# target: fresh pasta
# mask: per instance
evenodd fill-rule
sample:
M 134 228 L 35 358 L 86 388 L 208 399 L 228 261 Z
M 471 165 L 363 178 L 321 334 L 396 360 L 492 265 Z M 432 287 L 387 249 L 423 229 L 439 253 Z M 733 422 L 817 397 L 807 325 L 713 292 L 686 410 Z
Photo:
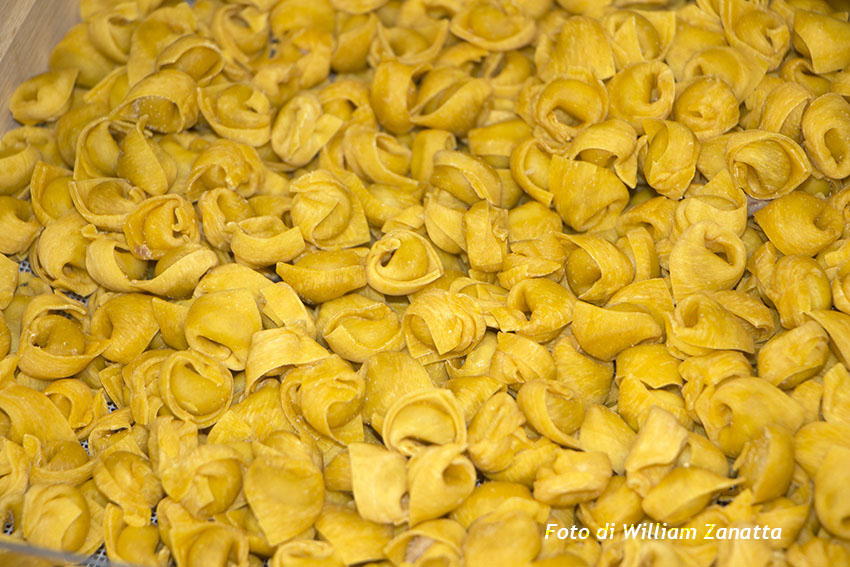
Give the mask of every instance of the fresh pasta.
M 816 566 L 849 563 L 850 401 L 850 24 L 836 3 L 819 0 L 599 0 L 194 0 L 80 0 L 81 20 L 51 52 L 49 69 L 18 86 L 8 104 L 18 127 L 0 137 L 0 515 L 9 529 L 0 539 L 0 564 L 8 544 L 24 544 L 81 557 L 103 548 L 110 561 L 153 567 L 305 567 Z M 711 532 L 755 530 L 763 525 L 772 537 L 710 541 Z M 691 534 L 692 538 L 634 536 L 637 527 Z

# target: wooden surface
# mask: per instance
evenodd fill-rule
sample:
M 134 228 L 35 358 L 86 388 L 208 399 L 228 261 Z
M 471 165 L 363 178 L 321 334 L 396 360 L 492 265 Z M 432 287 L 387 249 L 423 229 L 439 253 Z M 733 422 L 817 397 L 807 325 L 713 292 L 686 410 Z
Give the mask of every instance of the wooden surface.
M 0 135 L 16 125 L 8 110 L 8 102 L 16 87 L 27 78 L 47 70 L 49 55 L 52 48 L 79 19 L 78 0 L 0 0 Z

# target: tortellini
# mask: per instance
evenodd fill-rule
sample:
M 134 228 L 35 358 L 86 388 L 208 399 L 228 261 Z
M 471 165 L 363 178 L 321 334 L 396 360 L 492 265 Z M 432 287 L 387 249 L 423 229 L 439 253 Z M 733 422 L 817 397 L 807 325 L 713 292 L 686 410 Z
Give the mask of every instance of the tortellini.
M 850 173 L 850 25 L 836 3 L 819 0 L 525 0 L 407 0 L 80 0 L 81 22 L 52 50 L 49 69 L 21 84 L 9 99 L 10 116 L 20 124 L 0 139 L 0 510 L 9 529 L 1 541 L 72 554 L 75 565 L 102 546 L 111 561 L 160 567 L 366 567 L 492 567 L 842 564 L 849 555 L 846 469 L 850 464 Z M 705 541 L 707 524 L 734 531 L 766 524 L 783 532 L 769 541 Z M 697 532 L 697 542 L 631 536 L 630 526 L 641 524 Z

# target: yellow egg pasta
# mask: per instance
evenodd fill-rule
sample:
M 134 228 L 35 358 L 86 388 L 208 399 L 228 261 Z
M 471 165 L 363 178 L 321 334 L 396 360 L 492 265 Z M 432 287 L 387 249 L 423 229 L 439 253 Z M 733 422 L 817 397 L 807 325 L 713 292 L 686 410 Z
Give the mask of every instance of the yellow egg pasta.
M 518 0 L 166 0 L 80 0 L 80 18 L 33 77 L 9 91 L 9 112 L 18 125 L 0 138 L 0 512 L 0 564 L 23 544 L 75 556 L 55 560 L 82 565 L 95 550 L 117 563 L 170 567 L 567 567 L 843 565 L 850 559 L 846 472 L 850 462 L 850 105 L 850 24 L 840 2 L 821 0 Z

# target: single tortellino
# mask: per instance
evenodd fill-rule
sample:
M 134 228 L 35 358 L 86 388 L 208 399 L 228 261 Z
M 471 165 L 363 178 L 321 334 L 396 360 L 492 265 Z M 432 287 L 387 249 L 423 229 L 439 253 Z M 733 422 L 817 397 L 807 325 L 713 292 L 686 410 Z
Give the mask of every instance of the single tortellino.
M 395 230 L 387 233 L 379 240 L 373 244 L 366 259 L 366 278 L 370 286 L 378 292 L 389 295 L 406 295 L 417 292 L 443 275 L 445 271 L 440 257 L 428 239 L 411 231 Z
M 726 226 L 739 236 L 743 236 L 747 228 L 748 212 L 747 198 L 744 192 L 733 185 L 729 172 L 725 170 L 719 173 L 706 184 L 701 186 L 691 185 L 683 200 L 676 206 L 672 234 L 676 239 L 690 226 L 705 220 L 711 220 L 722 226 Z
M 538 379 L 547 380 L 555 377 L 555 368 L 554 361 L 546 348 L 525 337 L 511 333 L 499 333 L 497 337 L 497 345 L 490 362 L 489 374 L 494 378 L 512 387 L 516 387 L 527 382 Z
M 409 497 L 409 525 L 414 526 L 424 521 L 435 519 L 455 510 L 474 490 L 477 476 L 474 465 L 463 453 L 464 449 L 462 445 L 447 445 L 426 447 L 411 458 L 407 465 L 407 482 Z
M 299 227 L 305 240 L 323 250 L 332 250 L 360 245 L 369 242 L 370 238 L 368 223 L 361 203 L 348 184 L 360 183 L 350 172 L 341 178 L 326 170 L 318 170 L 300 177 L 293 182 L 290 188 L 295 195 L 290 213 L 293 225 Z
M 141 527 L 147 525 L 150 520 L 150 511 L 161 499 L 163 495 L 162 487 L 151 466 L 149 461 L 145 456 L 127 451 L 117 450 L 106 454 L 95 468 L 93 476 L 98 489 L 110 500 L 122 508 L 125 520 L 130 526 Z
M 548 208 L 552 204 L 553 194 L 549 189 L 550 179 L 550 170 L 553 154 L 542 142 L 533 136 L 529 136 L 515 145 L 510 156 L 510 170 L 512 175 L 524 192 L 541 204 Z
M 159 378 L 159 389 L 163 401 L 172 414 L 181 419 L 195 423 L 202 428 L 213 425 L 229 407 L 233 396 L 234 387 L 232 374 L 221 362 L 198 352 L 189 350 L 173 352 L 162 363 Z
M 336 46 L 331 63 L 332 69 L 338 73 L 350 73 L 361 71 L 367 67 L 367 58 L 371 44 L 374 40 L 377 32 L 378 17 L 373 13 L 357 14 L 345 14 L 337 13 L 337 27 Z
M 117 175 L 118 162 L 122 151 L 121 145 L 129 128 L 126 122 L 112 120 L 102 117 L 96 117 L 79 129 L 74 146 L 73 176 L 75 180 L 113 177 Z M 66 148 L 65 153 L 71 152 L 70 148 Z
M 147 118 L 143 116 L 135 127 L 128 130 L 120 145 L 122 151 L 118 158 L 116 166 L 116 174 L 121 177 L 127 178 L 133 185 L 140 188 L 150 195 L 164 195 L 176 181 L 178 173 L 176 160 L 160 147 L 159 143 L 149 138 L 149 134 L 146 130 Z
M 439 519 L 424 522 L 415 527 L 398 534 L 386 547 L 387 557 L 395 564 L 410 563 L 416 567 L 423 567 L 431 561 L 438 561 L 449 567 L 459 567 L 461 560 L 461 544 L 466 534 L 464 527 L 456 521 L 448 519 Z
M 420 453 L 428 447 L 454 445 L 465 446 L 467 441 L 467 429 L 462 410 L 456 398 L 450 391 L 443 389 L 426 389 L 407 393 L 399 397 L 389 409 L 384 419 L 381 435 L 387 447 L 406 456 L 412 456 Z
M 79 485 L 91 479 L 92 473 L 97 464 L 97 459 L 91 459 L 79 442 L 65 441 L 50 441 L 44 442 L 32 436 L 26 436 L 23 442 L 23 448 L 31 462 L 29 482 L 33 484 L 43 483 L 52 484 L 62 483 L 74 485 Z M 64 393 L 77 398 L 78 403 L 84 395 L 82 391 L 86 386 L 73 380 L 68 380 L 51 384 L 51 400 L 59 406 L 73 403 L 76 407 L 81 404 L 70 401 L 69 397 L 60 398 L 61 387 L 74 383 L 82 388 L 67 387 Z M 87 417 L 91 420 L 91 416 L 69 415 L 76 422 L 79 417 Z M 105 406 L 101 406 L 102 415 L 108 412 Z M 80 430 L 80 435 L 88 435 L 87 431 Z M 81 408 L 73 407 L 71 413 Z M 74 396 L 74 390 L 81 395 Z
M 571 435 L 581 426 L 584 419 L 584 403 L 572 389 L 560 382 L 552 380 L 535 380 L 526 383 L 520 388 L 517 397 L 517 404 L 531 426 L 538 432 L 562 446 L 573 448 L 579 448 L 579 441 Z
M 116 381 L 120 379 L 121 383 L 114 383 L 109 380 L 109 374 L 101 372 L 102 381 L 111 399 L 115 400 L 116 405 L 129 408 L 133 418 L 138 424 L 145 425 L 153 423 L 165 404 L 159 386 L 162 364 L 174 351 L 170 349 L 160 349 L 144 353 L 125 365 L 116 376 Z
M 225 229 L 229 231 L 233 228 L 230 240 L 230 248 L 238 262 L 253 268 L 258 268 L 292 260 L 304 251 L 305 245 L 300 228 L 296 227 L 288 227 L 278 216 L 262 215 L 241 220 Z
M 505 508 L 482 516 L 470 525 L 462 547 L 465 565 L 469 567 L 484 567 L 498 560 L 506 565 L 527 565 L 538 553 L 541 546 L 541 540 L 535 518 L 526 510 Z
M 803 139 L 802 120 L 805 111 L 814 97 L 805 87 L 793 82 L 785 82 L 772 89 L 765 98 L 758 117 L 758 129 L 778 132 L 791 138 L 799 143 Z M 810 158 L 818 159 L 815 153 L 810 149 Z
M 336 549 L 330 544 L 321 540 L 294 539 L 277 547 L 268 564 L 272 567 L 300 566 L 307 567 L 314 565 L 320 565 L 324 567 L 345 567 Z
M 831 244 L 840 237 L 843 225 L 842 214 L 828 202 L 802 191 L 794 191 L 772 201 L 754 214 L 754 218 L 776 248 L 785 255 L 801 254 L 807 256 L 813 256 Z
M 809 177 L 811 166 L 807 155 L 797 143 L 781 134 L 753 130 L 732 134 L 726 147 L 726 161 L 734 183 L 754 199 L 772 199 L 789 194 Z
M 776 263 L 764 293 L 774 304 L 779 314 L 783 327 L 790 329 L 809 321 L 807 314 L 816 310 L 829 309 L 832 304 L 832 296 L 828 278 L 822 267 L 811 258 L 801 255 L 783 256 Z M 836 316 L 841 314 L 835 311 Z
M 802 425 L 804 417 L 802 406 L 777 388 L 761 378 L 741 377 L 725 381 L 715 388 L 708 389 L 701 395 L 696 408 L 709 439 L 714 443 L 728 456 L 737 457 L 747 441 L 756 437 L 765 425 L 772 423 L 784 426 L 793 433 Z
M 681 86 L 681 90 L 677 89 L 677 96 L 673 106 L 673 116 L 676 121 L 689 128 L 700 141 L 711 139 L 728 131 L 737 125 L 740 117 L 739 102 L 730 87 L 721 79 L 714 75 L 709 75 L 695 78 Z
M 424 73 L 427 67 L 415 64 L 408 64 L 392 59 L 377 64 L 370 89 L 370 101 L 378 122 L 387 130 L 395 135 L 403 134 L 411 130 L 413 126 L 411 111 L 415 103 L 415 98 L 410 96 L 410 92 L 416 89 L 415 81 Z
M 90 504 L 81 489 L 67 484 L 37 484 L 30 487 L 23 498 L 22 519 L 22 531 L 24 539 L 30 544 L 60 552 L 79 552 L 84 553 L 92 550 L 87 549 L 94 520 Z
M 243 454 L 228 445 L 222 444 L 208 443 L 198 447 L 175 463 L 166 463 L 161 476 L 162 487 L 168 496 L 179 502 L 194 516 L 199 519 L 206 519 L 243 504 L 244 499 L 241 491 L 245 472 L 248 465 Z
M 368 252 L 364 247 L 343 250 L 321 251 L 304 254 L 292 264 L 280 262 L 276 266 L 276 271 L 283 281 L 291 286 L 303 300 L 314 304 L 323 302 L 340 297 L 349 292 L 367 285 L 364 263 Z
M 652 518 L 661 522 L 676 523 L 684 522 L 705 508 L 714 498 L 718 494 L 737 483 L 736 479 L 729 479 L 707 470 L 694 467 L 677 467 L 671 471 L 654 487 L 649 491 L 642 503 L 643 510 Z
M 846 178 L 850 173 L 850 148 L 845 141 L 850 133 L 850 106 L 846 99 L 836 93 L 830 93 L 817 98 L 807 106 L 802 117 L 801 127 L 808 155 L 816 168 L 826 176 L 836 179 Z
M 469 424 L 469 455 L 477 469 L 488 475 L 505 471 L 512 465 L 516 454 L 522 447 L 523 437 L 520 433 L 526 420 L 513 397 L 505 392 L 497 392 L 483 403 Z
M 0 479 L 0 488 L 8 498 L 14 498 L 19 501 L 29 487 L 30 483 L 30 475 L 27 469 L 29 468 L 31 458 L 20 445 L 8 439 L 4 439 L 0 448 L 0 462 L 2 462 L 4 472 Z
M 636 376 L 627 376 L 620 384 L 617 394 L 617 406 L 622 419 L 631 427 L 636 430 L 642 429 L 650 417 L 654 406 L 658 406 L 674 416 L 682 426 L 689 428 L 693 427 L 693 422 L 686 409 L 684 401 L 674 388 L 653 388 Z
M 801 54 L 811 60 L 812 69 L 816 74 L 821 75 L 846 68 L 850 61 L 850 50 L 847 46 L 846 39 L 850 33 L 850 24 L 842 19 L 831 17 L 831 14 L 818 13 L 813 11 L 801 10 L 799 20 L 795 16 L 792 39 L 794 48 Z
M 757 364 L 758 376 L 783 389 L 792 388 L 815 375 L 826 364 L 829 354 L 829 336 L 820 325 L 814 321 L 809 321 L 784 333 L 776 335 L 763 345 L 759 351 Z
M 689 433 L 678 421 L 674 415 L 659 406 L 655 406 L 649 410 L 625 462 L 626 483 L 629 488 L 643 497 L 667 475 L 676 465 L 677 460 L 687 443 Z
M 613 476 L 605 489 L 595 501 L 583 502 L 579 504 L 578 518 L 593 531 L 604 530 L 614 524 L 615 534 L 623 526 L 637 523 L 643 518 L 644 513 L 641 507 L 641 499 L 639 495 L 626 485 L 626 479 L 621 476 Z
M 246 533 L 227 524 L 217 521 L 210 522 L 197 520 L 180 505 L 169 498 L 163 498 L 157 507 L 157 516 L 160 533 L 164 542 L 171 550 L 176 563 L 190 567 L 200 567 L 204 565 L 224 566 L 232 560 L 236 564 L 247 564 L 249 555 L 249 538 Z
M 637 182 L 637 131 L 627 122 L 618 118 L 614 118 L 591 125 L 577 134 L 570 144 L 567 156 L 571 158 L 589 162 L 601 167 L 612 169 L 622 182 L 631 187 L 635 187 Z
M 454 150 L 440 150 L 433 155 L 432 173 L 428 182 L 434 187 L 444 191 L 467 206 L 475 205 L 479 200 L 484 200 L 496 206 L 506 205 L 505 201 L 512 200 L 511 196 L 507 194 L 503 183 L 496 169 L 489 164 L 486 160 Z
M 601 23 L 595 19 L 581 15 L 556 20 L 552 30 L 541 30 L 537 47 L 535 51 L 535 63 L 539 69 L 538 74 L 542 79 L 547 81 L 569 72 L 570 65 L 580 67 L 602 80 L 610 79 L 615 73 L 615 64 L 612 46 Z
M 130 214 L 124 220 L 123 229 L 127 244 L 135 257 L 144 260 L 153 260 L 161 258 L 170 251 L 188 244 L 197 244 L 200 239 L 200 232 L 196 215 L 191 203 L 178 195 L 162 195 L 148 198 L 144 201 Z
M 401 186 L 407 188 L 412 188 L 412 183 L 407 174 L 412 155 L 412 150 L 391 135 L 379 132 L 369 124 L 354 124 L 345 129 L 342 141 L 346 165 L 352 169 L 357 175 L 366 180 L 376 183 Z
M 71 211 L 45 228 L 41 233 L 29 257 L 33 272 L 56 288 L 71 291 L 83 297 L 92 294 L 97 289 L 97 285 L 88 272 L 86 262 L 86 249 L 88 242 L 81 233 L 81 229 L 86 225 L 85 219 L 75 212 Z
M 634 275 L 632 266 L 627 256 L 615 246 L 603 238 L 589 235 L 558 235 L 566 253 L 565 272 L 566 282 L 579 299 L 586 301 L 606 301 L 619 289 L 632 282 Z
M 197 121 L 200 114 L 197 101 L 195 80 L 184 72 L 172 69 L 165 69 L 146 77 L 131 87 L 123 104 L 112 111 L 112 119 L 135 122 L 144 115 L 148 116 L 147 126 L 155 131 L 163 133 L 177 133 L 192 127 Z
M 193 349 L 222 363 L 232 370 L 244 370 L 253 334 L 262 329 L 261 316 L 254 296 L 248 289 L 243 289 L 219 291 L 202 295 L 193 302 L 186 316 L 185 329 L 187 342 Z M 226 313 L 226 317 L 221 316 Z
M 534 484 L 534 495 L 536 500 L 555 506 L 568 506 L 597 498 L 605 489 L 612 475 L 611 465 L 606 454 L 597 452 L 584 452 L 567 449 L 561 449 L 552 464 L 539 468 Z
M 696 77 L 713 75 L 719 77 L 730 87 L 738 100 L 743 101 L 748 100 L 765 76 L 765 67 L 759 60 L 748 55 L 745 50 L 727 46 L 711 46 L 692 57 L 685 66 L 682 72 L 682 80 L 687 81 Z
M 169 44 L 156 55 L 155 70 L 172 69 L 187 73 L 201 87 L 206 86 L 221 73 L 225 65 L 222 49 L 211 39 L 195 34 L 189 33 L 178 38 Z
M 248 201 L 236 192 L 224 187 L 220 187 L 203 192 L 198 200 L 197 207 L 204 230 L 204 235 L 207 241 L 214 247 L 225 250 L 228 248 L 233 234 L 233 226 L 229 223 L 236 223 L 253 217 L 254 212 Z M 262 227 L 265 223 L 254 221 Z
M 776 11 L 736 0 L 723 3 L 720 9 L 720 15 L 726 37 L 731 45 L 741 50 L 770 70 L 777 69 L 791 46 L 791 32 L 785 20 Z
M 284 542 L 303 532 L 312 526 L 321 513 L 325 498 L 325 490 L 321 470 L 316 462 L 304 454 L 290 450 L 285 452 L 255 442 L 254 449 L 257 454 L 244 476 L 243 487 L 246 500 L 251 507 L 269 544 L 274 546 Z
M 314 362 L 297 367 L 285 376 L 281 390 L 282 406 L 287 417 L 296 429 L 315 438 L 325 445 L 331 440 L 343 445 L 353 442 L 363 441 L 364 435 L 360 412 L 365 394 L 365 384 L 362 376 L 354 372 L 349 363 L 337 355 L 332 355 Z
M 49 71 L 36 76 L 24 82 L 15 90 L 9 102 L 9 107 L 14 119 L 23 124 L 33 126 L 39 123 L 55 121 L 71 109 L 73 90 L 79 71 L 71 68 L 61 70 Z
M 846 522 L 847 511 L 844 505 L 844 494 L 847 488 L 839 480 L 841 472 L 850 460 L 850 449 L 836 445 L 828 451 L 815 477 L 814 502 L 818 518 L 825 527 L 832 533 L 840 537 L 847 536 Z
M 270 438 L 279 441 L 292 441 L 297 437 L 293 432 L 281 405 L 279 389 L 276 384 L 270 383 L 250 394 L 229 409 L 209 432 L 207 439 L 208 443 L 219 443 L 226 444 L 237 450 L 245 457 L 251 457 L 242 443 L 257 439 L 268 443 Z M 163 454 L 169 458 L 175 451 L 183 456 L 197 446 L 197 433 L 192 430 L 193 424 L 186 422 L 165 421 L 159 420 L 155 423 L 156 429 L 163 425 L 169 426 L 165 430 L 169 436 Z M 306 440 L 303 449 L 314 456 L 319 449 Z M 163 439 L 163 433 L 157 433 L 158 439 Z M 168 461 L 158 460 L 165 466 Z M 164 450 L 161 442 L 158 450 Z
M 11 255 L 21 254 L 28 248 L 39 235 L 41 227 L 30 204 L 26 201 L 6 196 L 0 196 L 0 236 L 0 253 Z
M 755 350 L 753 337 L 740 319 L 704 293 L 694 293 L 683 298 L 677 303 L 675 311 L 667 316 L 667 331 L 668 347 L 676 354 L 683 354 L 689 356 L 707 355 L 711 350 L 738 350 L 752 354 Z
M 256 147 L 262 146 L 271 140 L 272 132 L 272 107 L 268 98 L 261 90 L 246 84 L 224 84 L 200 88 L 198 95 L 199 110 L 216 133 L 225 138 Z
M 408 350 L 412 356 L 424 364 L 465 356 L 480 342 L 484 335 L 486 326 L 481 308 L 473 298 L 462 294 L 454 294 L 435 288 L 417 296 L 406 310 L 402 320 L 402 327 Z
M 167 566 L 170 560 L 170 552 L 166 546 L 162 545 L 158 528 L 154 525 L 148 525 L 140 527 L 132 526 L 125 522 L 121 508 L 112 504 L 108 504 L 104 516 L 104 543 L 108 557 L 112 560 L 163 567 Z
M 510 289 L 523 280 L 530 278 L 546 278 L 559 282 L 564 276 L 565 251 L 555 233 L 550 233 L 540 238 L 510 243 L 510 251 L 505 259 L 502 271 L 497 274 L 498 283 L 504 288 Z
M 323 113 L 319 99 L 315 95 L 301 94 L 292 98 L 278 113 L 271 131 L 271 143 L 275 152 L 289 169 L 295 169 L 310 162 L 324 145 L 335 135 L 344 122 L 333 114 Z
M 0 393 L 0 409 L 3 413 L 3 420 L 8 431 L 7 437 L 10 441 L 21 445 L 25 437 L 31 436 L 46 445 L 60 444 L 64 442 L 79 442 L 74 432 L 65 416 L 47 395 L 27 387 L 9 383 Z M 32 419 L 32 415 L 41 415 L 51 420 L 43 424 Z
M 535 36 L 536 28 L 534 20 L 518 6 L 502 6 L 496 3 L 479 2 L 471 4 L 454 14 L 451 21 L 450 30 L 454 35 L 473 44 L 489 51 L 507 51 L 521 48 L 530 43 Z
M 70 183 L 72 179 L 72 172 L 63 168 L 52 166 L 44 162 L 39 162 L 34 168 L 30 183 L 30 197 L 35 218 L 44 226 L 63 216 L 75 208 L 70 193 Z
M 365 362 L 371 357 L 381 352 L 392 352 L 401 350 L 404 346 L 401 324 L 397 315 L 388 305 L 359 294 L 351 294 L 324 303 L 319 312 L 316 322 L 319 333 L 332 351 L 346 359 L 355 362 Z
M 327 541 L 337 550 L 344 564 L 350 565 L 382 560 L 385 556 L 384 548 L 392 540 L 393 530 L 391 525 L 381 524 L 363 519 L 352 506 L 328 502 L 322 510 L 320 516 L 316 521 L 315 526 L 316 531 L 323 540 Z
M 675 95 L 675 77 L 670 67 L 659 61 L 637 63 L 622 70 L 613 77 L 606 86 L 610 102 L 609 115 L 626 121 L 640 134 L 644 133 L 644 121 L 648 119 L 665 120 L 672 111 Z
M 407 462 L 404 456 L 388 450 L 380 445 L 368 443 L 353 443 L 348 446 L 352 491 L 358 512 L 364 518 L 373 522 L 400 524 L 406 521 L 409 511 L 407 477 Z
M 463 228 L 465 235 L 467 256 L 471 270 L 490 273 L 500 271 L 508 252 L 507 242 L 508 238 L 507 222 L 508 212 L 504 209 L 492 206 L 486 201 L 482 200 L 472 205 L 463 217 Z
M 559 155 L 554 155 L 552 161 L 552 165 L 549 171 L 549 189 L 553 195 L 555 209 L 567 225 L 577 231 L 588 232 L 603 231 L 614 227 L 617 217 L 625 208 L 629 199 L 628 187 L 610 170 L 590 162 L 567 159 Z
M 583 350 L 592 356 L 605 361 L 613 360 L 621 352 L 627 348 L 643 343 L 660 342 L 664 334 L 664 329 L 650 312 L 646 308 L 633 304 L 621 303 L 604 309 L 583 301 L 577 301 L 574 308 L 572 329 L 576 340 Z
M 665 56 L 676 34 L 677 20 L 675 12 L 663 10 L 624 9 L 610 12 L 602 18 L 602 24 L 610 38 L 609 44 L 612 50 L 617 69 L 621 70 L 635 63 L 657 60 Z
M 18 264 L 4 255 L 0 257 L 0 309 L 5 310 L 11 303 L 14 297 L 19 284 L 19 269 Z
M 398 352 L 383 352 L 370 357 L 361 367 L 359 372 L 363 375 L 365 383 L 365 393 L 362 412 L 364 421 L 369 424 L 377 430 L 381 430 L 385 416 L 397 399 L 410 392 L 430 389 L 434 387 L 432 380 L 423 366 L 404 351 Z M 397 380 L 396 376 L 405 376 L 405 380 Z
M 758 437 L 745 443 L 741 453 L 734 463 L 734 467 L 737 471 L 741 484 L 752 491 L 754 504 L 783 496 L 788 490 L 794 474 L 793 439 L 788 430 L 780 426 L 767 425 Z
M 261 159 L 255 148 L 247 145 L 224 139 L 217 139 L 194 158 L 186 184 L 186 197 L 195 203 L 204 192 L 219 188 L 227 188 L 246 198 L 253 197 L 265 184 L 266 172 Z
M 675 122 L 650 118 L 642 122 L 646 135 L 639 140 L 639 162 L 648 184 L 661 194 L 672 199 L 680 199 L 690 185 L 696 171 L 697 161 L 700 151 L 700 144 L 697 138 L 685 125 Z
M 126 180 L 119 178 L 94 178 L 81 181 L 70 182 L 70 194 L 77 212 L 87 221 L 99 229 L 116 232 L 121 231 L 124 223 L 129 214 L 133 212 L 144 199 L 145 195 L 140 189 L 129 184 Z
M 712 299 L 718 302 L 722 307 L 736 316 L 743 321 L 744 326 L 752 336 L 755 343 L 759 344 L 773 336 L 776 331 L 776 325 L 775 316 L 758 295 L 736 290 L 725 290 L 711 294 Z
M 417 92 L 417 102 L 410 110 L 412 123 L 421 126 L 446 130 L 458 135 L 463 135 L 476 125 L 477 119 L 492 93 L 492 88 L 487 79 L 472 77 L 459 68 L 447 67 L 439 67 L 426 73 Z
M 43 294 L 30 301 L 24 311 L 21 322 L 22 333 L 18 350 L 18 369 L 34 378 L 45 380 L 69 377 L 80 372 L 110 345 L 110 341 L 101 339 L 88 334 L 88 313 L 82 305 L 57 292 L 56 294 Z
M 670 273 L 670 281 L 674 297 L 678 299 L 699 291 L 714 291 L 732 288 L 742 276 L 746 267 L 747 255 L 744 245 L 738 235 L 710 220 L 705 220 L 692 225 L 684 231 L 672 248 L 669 259 Z
M 558 381 L 572 389 L 585 404 L 602 403 L 607 399 L 613 382 L 613 363 L 600 361 L 582 352 L 579 343 L 572 334 L 567 333 L 555 342 L 552 348 L 552 355 L 555 362 L 556 374 Z
M 150 296 L 139 294 L 124 294 L 110 298 L 95 310 L 91 318 L 91 331 L 93 336 L 109 340 L 110 344 L 102 354 L 108 360 L 127 364 L 147 349 L 155 334 L 159 331 Z
M 557 337 L 563 328 L 572 321 L 572 311 L 576 298 L 570 289 L 547 278 L 529 278 L 522 280 L 513 286 L 505 299 L 504 307 L 499 306 L 491 309 L 489 314 L 495 318 L 500 329 L 505 332 L 514 332 L 540 343 L 544 343 Z
M 581 129 L 605 119 L 609 110 L 609 95 L 601 80 L 588 69 L 579 67 L 569 67 L 545 84 L 529 83 L 520 94 L 517 104 L 527 115 L 526 120 L 535 126 L 534 135 L 553 148 L 562 147 L 574 137 Z

